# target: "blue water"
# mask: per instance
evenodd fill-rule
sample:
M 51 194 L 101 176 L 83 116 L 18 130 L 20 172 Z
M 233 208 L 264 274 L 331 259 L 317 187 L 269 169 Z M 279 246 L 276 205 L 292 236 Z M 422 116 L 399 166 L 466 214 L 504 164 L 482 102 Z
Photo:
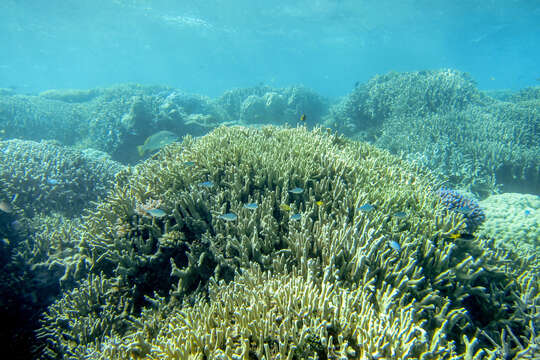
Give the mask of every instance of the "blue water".
M 325 96 L 342 96 L 349 92 L 357 81 L 364 82 L 376 74 L 399 71 L 452 68 L 471 73 L 481 89 L 516 89 L 539 84 L 540 72 L 540 2 L 531 0 L 413 1 L 304 0 L 300 1 L 216 0 L 191 1 L 83 0 L 1 0 L 0 8 L 0 87 L 11 87 L 21 92 L 33 93 L 52 88 L 88 88 L 126 82 L 169 85 L 187 92 L 216 96 L 231 88 L 251 86 L 263 83 L 275 87 L 302 84 Z

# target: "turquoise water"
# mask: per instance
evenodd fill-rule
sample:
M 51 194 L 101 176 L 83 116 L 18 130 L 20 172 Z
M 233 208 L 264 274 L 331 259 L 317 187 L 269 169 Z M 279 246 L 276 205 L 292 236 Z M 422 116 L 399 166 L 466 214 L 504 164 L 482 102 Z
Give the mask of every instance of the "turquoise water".
M 199 1 L 195 2 L 118 0 L 78 1 L 73 0 L 40 2 L 7 0 L 0 4 L 0 39 L 2 46 L 0 57 L 0 87 L 14 86 L 23 92 L 37 92 L 53 88 L 87 88 L 127 82 L 170 85 L 190 92 L 216 96 L 229 89 L 264 84 L 278 87 L 301 83 L 326 96 L 342 96 L 351 90 L 357 81 L 364 82 L 379 72 L 453 68 L 470 73 L 482 89 L 516 89 L 538 84 L 540 55 L 538 46 L 540 9 L 537 1 L 397 1 L 387 0 L 374 2 L 349 0 L 287 1 Z
M 540 359 L 540 24 L 539 1 L 388 1 L 318 0 L 286 1 L 2 0 L 0 4 L 0 328 L 2 358 L 19 359 L 420 359 Z

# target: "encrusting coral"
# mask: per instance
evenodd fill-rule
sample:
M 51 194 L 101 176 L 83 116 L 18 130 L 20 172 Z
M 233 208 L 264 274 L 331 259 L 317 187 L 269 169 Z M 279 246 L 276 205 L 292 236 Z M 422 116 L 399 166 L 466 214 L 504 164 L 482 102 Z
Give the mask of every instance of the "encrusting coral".
M 536 330 L 540 326 L 538 276 L 529 262 L 504 249 L 494 249 L 492 241 L 482 238 L 462 239 L 457 236 L 466 225 L 466 218 L 460 213 L 447 213 L 435 191 L 441 187 L 436 178 L 408 163 L 364 143 L 348 141 L 319 128 L 309 132 L 304 126 L 295 129 L 222 127 L 197 140 L 187 137 L 181 144 L 171 144 L 143 163 L 119 173 L 114 191 L 83 219 L 75 245 L 77 250 L 55 259 L 66 267 L 63 284 L 75 287 L 48 309 L 40 333 L 47 345 L 43 357 L 183 359 L 227 358 L 240 359 L 353 359 L 357 358 L 466 359 L 533 358 L 539 342 Z M 373 209 L 364 212 L 366 203 Z

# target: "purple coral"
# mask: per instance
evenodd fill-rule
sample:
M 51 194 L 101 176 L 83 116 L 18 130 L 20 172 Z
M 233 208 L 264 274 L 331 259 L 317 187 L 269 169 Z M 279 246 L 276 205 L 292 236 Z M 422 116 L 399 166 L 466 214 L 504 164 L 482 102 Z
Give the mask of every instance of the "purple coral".
M 455 190 L 442 188 L 436 192 L 441 199 L 443 204 L 448 208 L 446 209 L 462 214 L 466 220 L 467 231 L 472 232 L 485 220 L 485 214 L 476 201 L 467 198 Z

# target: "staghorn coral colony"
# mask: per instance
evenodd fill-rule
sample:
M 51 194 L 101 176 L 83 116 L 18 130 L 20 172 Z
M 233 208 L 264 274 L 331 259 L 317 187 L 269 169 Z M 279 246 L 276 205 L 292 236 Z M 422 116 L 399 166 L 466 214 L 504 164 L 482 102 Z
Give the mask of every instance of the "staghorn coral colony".
M 83 149 L 92 148 L 109 153 L 114 160 L 133 165 L 142 158 L 136 149 L 157 133 L 168 130 L 180 138 L 185 135 L 201 136 L 220 125 L 238 125 L 259 127 L 265 124 L 282 125 L 304 123 L 309 127 L 323 124 L 349 137 L 370 142 L 429 169 L 448 181 L 448 186 L 472 192 L 483 199 L 497 191 L 540 193 L 540 97 L 538 87 L 525 89 L 518 92 L 481 92 L 468 74 L 452 69 L 435 70 L 377 75 L 364 84 L 359 84 L 346 96 L 334 104 L 311 90 L 301 86 L 278 88 L 262 85 L 230 90 L 215 99 L 183 92 L 169 87 L 129 84 L 86 90 L 50 90 L 37 95 L 22 95 L 0 88 L 0 137 L 15 138 L 38 141 L 55 139 L 63 144 Z
M 537 193 L 540 188 L 539 91 L 535 87 L 516 92 L 481 92 L 467 74 L 453 70 L 382 74 L 359 86 L 335 105 L 300 85 L 280 89 L 262 85 L 228 91 L 216 100 L 161 86 L 122 85 L 92 90 L 50 90 L 35 96 L 0 90 L 0 138 L 0 151 L 0 314 L 4 324 L 0 336 L 10 342 L 7 354 L 27 347 L 44 359 L 537 359 L 539 351 L 538 195 L 495 194 L 498 190 Z M 322 122 L 346 136 L 370 142 L 379 148 L 346 139 L 316 125 Z M 113 160 L 140 164 L 126 168 Z M 166 145 L 189 133 L 182 142 Z M 287 123 L 298 128 L 277 128 Z M 37 343 L 30 333 L 37 328 Z
M 495 245 L 488 236 L 458 237 L 467 225 L 465 214 L 448 210 L 437 194 L 442 184 L 432 173 L 365 143 L 354 142 L 321 129 L 220 127 L 201 138 L 186 137 L 181 143 L 172 143 L 141 164 L 119 172 L 113 191 L 74 226 L 62 225 L 46 263 L 63 269 L 64 295 L 46 309 L 39 332 L 41 358 L 74 359 L 538 359 L 540 340 L 540 299 L 537 264 L 531 259 Z
M 32 349 L 32 332 L 38 325 L 39 314 L 60 295 L 59 281 L 64 271 L 62 264 L 46 263 L 52 253 L 64 254 L 74 249 L 68 245 L 75 240 L 67 237 L 64 232 L 74 226 L 83 210 L 107 194 L 114 182 L 114 174 L 124 167 L 108 158 L 107 154 L 93 150 L 81 151 L 62 146 L 54 141 L 35 142 L 26 140 L 13 139 L 0 142 L 0 317 L 2 321 L 0 336 L 8 344 L 3 353 L 15 353 L 22 358 L 21 349 Z
M 538 89 L 533 87 L 497 100 L 480 91 L 468 74 L 450 69 L 437 70 L 402 73 L 391 73 L 377 76 L 356 88 L 339 102 L 331 107 L 325 120 L 325 124 L 349 136 L 370 142 L 425 167 L 447 179 L 452 186 L 464 189 L 486 197 L 496 191 L 540 193 L 540 98 Z
M 111 187 L 115 174 L 124 166 L 110 159 L 106 153 L 90 149 L 83 151 L 75 150 L 61 145 L 54 141 L 47 141 L 37 142 L 14 139 L 0 142 L 0 180 L 2 184 L 0 191 L 0 198 L 5 201 L 9 200 L 11 205 L 22 211 L 26 217 L 32 218 L 38 214 L 47 214 L 54 212 L 70 217 L 78 216 L 84 208 L 88 206 L 90 202 L 106 195 Z

